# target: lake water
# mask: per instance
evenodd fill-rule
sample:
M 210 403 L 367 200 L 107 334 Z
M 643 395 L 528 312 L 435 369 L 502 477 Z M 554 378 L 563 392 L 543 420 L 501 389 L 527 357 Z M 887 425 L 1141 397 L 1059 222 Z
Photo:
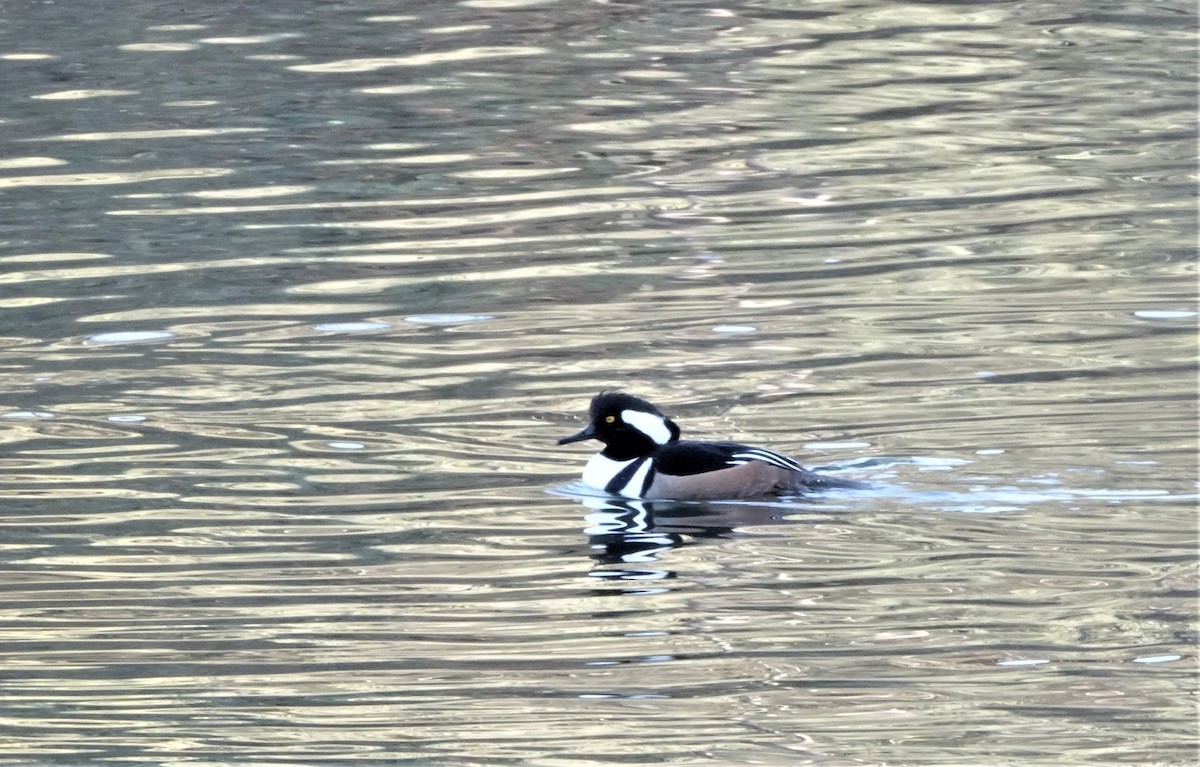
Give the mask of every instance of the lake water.
M 0 584 L 0 762 L 25 764 L 914 765 L 1185 765 L 1196 759 L 1196 392 L 1195 23 L 1193 3 L 579 2 L 488 0 L 427 4 L 348 0 L 337 3 L 11 3 L 0 27 Z M 575 483 L 590 451 L 553 442 L 579 429 L 590 396 L 616 386 L 651 398 L 693 437 L 766 445 L 870 483 L 873 489 L 755 503 L 637 505 L 586 496 Z

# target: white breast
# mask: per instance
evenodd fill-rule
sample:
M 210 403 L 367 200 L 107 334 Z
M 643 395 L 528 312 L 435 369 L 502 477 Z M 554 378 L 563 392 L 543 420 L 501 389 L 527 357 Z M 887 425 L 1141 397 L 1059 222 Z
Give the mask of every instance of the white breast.
M 582 477 L 584 484 L 597 489 L 604 490 L 613 477 L 623 469 L 637 459 L 633 459 L 625 461 L 618 461 L 607 458 L 601 453 L 596 453 L 585 466 Z

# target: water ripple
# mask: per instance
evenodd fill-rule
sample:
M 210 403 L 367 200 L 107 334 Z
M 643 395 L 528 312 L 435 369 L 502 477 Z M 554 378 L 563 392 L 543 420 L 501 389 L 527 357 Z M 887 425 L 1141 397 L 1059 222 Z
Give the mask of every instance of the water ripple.
M 82 24 L 70 4 L 31 4 L 13 17 L 4 53 L 6 135 L 20 150 L 0 161 L 0 321 L 0 491 L 5 507 L 0 632 L 6 659 L 6 753 L 21 761 L 356 761 L 550 764 L 639 760 L 721 764 L 1017 762 L 1048 753 L 1060 764 L 1188 763 L 1195 556 L 1194 401 L 1194 45 L 1185 10 L 915 5 L 703 8 L 472 0 L 392 12 L 358 2 L 243 11 L 237 24 L 156 6 L 129 24 Z M 692 437 L 767 445 L 871 483 L 871 490 L 739 503 L 641 504 L 580 490 L 587 450 L 554 442 L 579 428 L 589 396 L 604 388 L 629 388 L 660 403 Z

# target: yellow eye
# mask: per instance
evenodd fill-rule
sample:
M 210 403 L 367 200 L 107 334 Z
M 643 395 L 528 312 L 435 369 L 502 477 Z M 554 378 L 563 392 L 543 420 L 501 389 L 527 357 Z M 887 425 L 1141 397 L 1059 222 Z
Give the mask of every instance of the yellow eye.
M 605 422 L 609 424 L 611 424 L 615 422 L 616 418 L 614 415 L 609 415 L 605 417 Z

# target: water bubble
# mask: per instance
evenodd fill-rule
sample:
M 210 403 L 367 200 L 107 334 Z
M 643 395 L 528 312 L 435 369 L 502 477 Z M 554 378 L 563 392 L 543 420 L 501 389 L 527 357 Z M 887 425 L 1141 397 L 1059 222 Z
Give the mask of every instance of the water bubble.
M 738 334 L 753 333 L 757 332 L 757 327 L 746 325 L 719 325 L 712 328 L 713 332 L 721 333 Z

